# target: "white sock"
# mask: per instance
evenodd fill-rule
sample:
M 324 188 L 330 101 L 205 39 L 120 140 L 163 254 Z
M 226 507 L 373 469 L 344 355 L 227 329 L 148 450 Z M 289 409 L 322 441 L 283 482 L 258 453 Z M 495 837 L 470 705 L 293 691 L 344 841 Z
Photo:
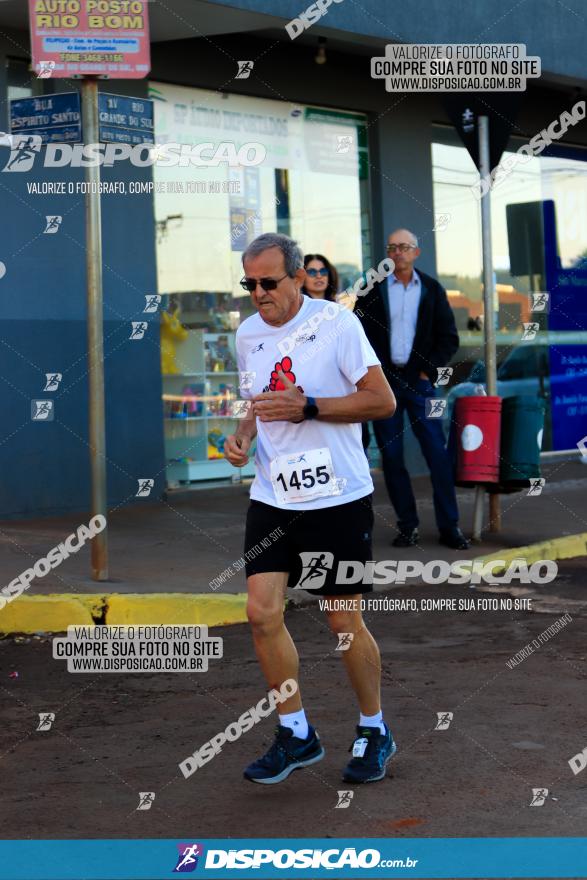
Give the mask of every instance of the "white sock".
M 308 738 L 309 728 L 304 709 L 303 708 L 298 711 L 283 715 L 279 714 L 279 722 L 281 726 L 290 728 L 293 732 L 295 737 L 302 739 Z
M 385 728 L 383 722 L 383 717 L 382 710 L 376 714 L 371 716 L 367 716 L 360 713 L 359 726 L 375 727 L 379 727 L 381 734 L 385 734 Z

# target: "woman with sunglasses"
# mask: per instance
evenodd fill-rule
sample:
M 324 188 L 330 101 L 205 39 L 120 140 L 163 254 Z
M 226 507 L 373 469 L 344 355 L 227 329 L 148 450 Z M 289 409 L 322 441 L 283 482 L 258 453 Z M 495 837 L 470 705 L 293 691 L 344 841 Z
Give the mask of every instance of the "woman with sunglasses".
M 338 274 L 335 268 L 326 257 L 320 254 L 307 254 L 304 259 L 304 268 L 306 272 L 306 278 L 301 291 L 313 299 L 322 299 L 334 301 L 338 290 Z

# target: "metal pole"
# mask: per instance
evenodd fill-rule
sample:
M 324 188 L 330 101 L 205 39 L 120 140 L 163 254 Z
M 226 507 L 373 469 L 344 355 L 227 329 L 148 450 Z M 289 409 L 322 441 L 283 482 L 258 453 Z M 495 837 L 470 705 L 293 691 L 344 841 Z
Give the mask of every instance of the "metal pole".
M 497 392 L 494 291 L 491 236 L 490 187 L 481 198 L 481 214 L 482 236 L 484 320 L 484 353 L 487 395 L 494 396 Z M 480 173 L 482 178 L 489 179 L 490 172 L 489 139 L 489 121 L 487 116 L 479 116 L 478 121 L 478 134 Z M 481 537 L 484 490 L 479 486 L 476 494 L 473 521 L 473 540 L 479 541 Z M 489 500 L 489 531 L 499 531 L 501 526 L 499 495 L 491 493 Z
M 475 489 L 472 534 L 472 540 L 480 543 L 483 524 L 483 511 L 485 491 L 483 485 L 477 485 Z
M 85 167 L 85 180 L 88 185 L 85 198 L 86 237 L 87 305 L 89 399 L 89 437 L 91 480 L 91 515 L 107 515 L 105 419 L 103 353 L 103 298 L 102 275 L 101 202 L 99 189 L 100 177 L 100 167 Z M 99 143 L 98 104 L 98 83 L 96 77 L 84 77 L 82 84 L 82 115 L 84 144 Z M 92 578 L 97 581 L 108 580 L 108 537 L 106 528 L 91 540 Z
M 493 397 L 497 392 L 495 327 L 494 298 L 494 289 L 492 255 L 490 198 L 491 188 L 482 196 L 481 205 L 482 237 L 484 311 L 485 362 L 487 394 Z M 490 175 L 489 140 L 489 122 L 487 116 L 479 116 L 479 142 L 480 172 L 483 178 Z

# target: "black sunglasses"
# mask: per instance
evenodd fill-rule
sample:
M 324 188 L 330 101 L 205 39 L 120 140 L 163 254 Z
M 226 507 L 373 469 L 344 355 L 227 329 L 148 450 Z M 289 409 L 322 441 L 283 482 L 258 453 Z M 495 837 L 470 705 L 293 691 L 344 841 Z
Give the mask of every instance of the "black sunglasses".
M 287 273 L 279 279 L 263 278 L 258 280 L 251 278 L 244 277 L 240 282 L 242 288 L 250 292 L 255 291 L 258 284 L 262 287 L 263 290 L 268 291 L 276 289 L 277 285 L 287 276 Z

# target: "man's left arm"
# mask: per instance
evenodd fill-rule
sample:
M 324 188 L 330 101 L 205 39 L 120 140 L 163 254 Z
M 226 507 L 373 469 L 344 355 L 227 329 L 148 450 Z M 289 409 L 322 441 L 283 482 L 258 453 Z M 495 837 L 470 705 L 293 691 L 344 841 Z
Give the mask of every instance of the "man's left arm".
M 432 330 L 433 342 L 432 348 L 426 358 L 427 362 L 422 370 L 434 384 L 437 378 L 437 368 L 446 366 L 457 351 L 460 343 L 454 315 L 444 288 L 439 283 L 436 292 L 436 297 L 433 326 Z
M 356 392 L 344 396 L 327 398 L 315 398 L 319 413 L 318 420 L 334 423 L 358 423 L 375 419 L 387 418 L 393 415 L 396 405 L 395 397 L 380 366 L 368 366 L 366 374 L 356 382 Z M 307 403 L 307 397 L 283 374 L 280 380 L 287 386 L 284 391 L 261 393 L 253 399 L 253 413 L 261 422 L 276 421 L 290 421 L 296 423 L 304 420 L 304 408 Z

